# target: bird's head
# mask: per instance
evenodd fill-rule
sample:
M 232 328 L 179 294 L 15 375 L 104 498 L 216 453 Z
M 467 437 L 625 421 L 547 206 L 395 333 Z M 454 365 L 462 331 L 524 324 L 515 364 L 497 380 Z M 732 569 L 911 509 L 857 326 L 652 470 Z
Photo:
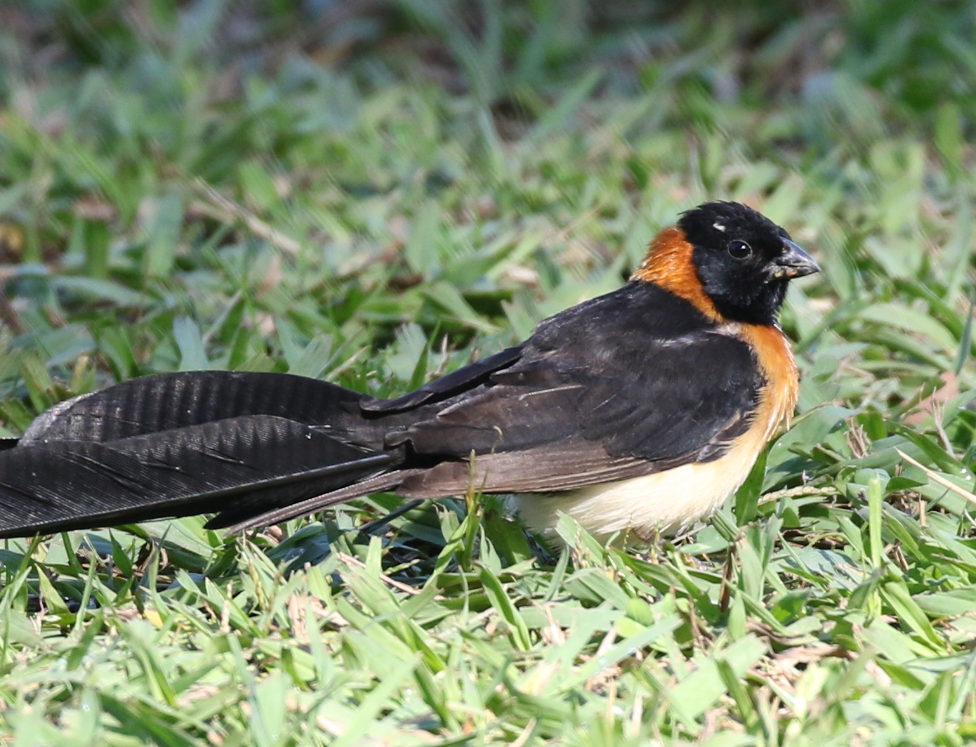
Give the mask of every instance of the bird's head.
M 816 261 L 793 242 L 786 231 L 753 209 L 735 202 L 711 202 L 685 212 L 675 227 L 662 231 L 652 243 L 647 257 L 635 275 L 635 279 L 655 282 L 692 302 L 707 315 L 729 321 L 758 324 L 775 324 L 789 280 L 818 272 L 820 268 Z

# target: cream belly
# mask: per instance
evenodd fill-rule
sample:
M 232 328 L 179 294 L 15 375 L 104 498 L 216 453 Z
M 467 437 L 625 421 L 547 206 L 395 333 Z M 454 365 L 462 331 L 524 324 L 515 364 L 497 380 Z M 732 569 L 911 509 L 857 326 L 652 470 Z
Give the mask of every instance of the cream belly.
M 662 472 L 632 479 L 581 488 L 561 495 L 526 495 L 516 497 L 517 511 L 529 526 L 549 540 L 558 540 L 554 528 L 561 513 L 569 514 L 598 541 L 604 542 L 617 532 L 624 543 L 650 538 L 654 533 L 671 534 L 681 532 L 697 521 L 710 517 L 745 481 L 763 444 L 741 442 L 723 457 L 712 462 L 688 464 Z

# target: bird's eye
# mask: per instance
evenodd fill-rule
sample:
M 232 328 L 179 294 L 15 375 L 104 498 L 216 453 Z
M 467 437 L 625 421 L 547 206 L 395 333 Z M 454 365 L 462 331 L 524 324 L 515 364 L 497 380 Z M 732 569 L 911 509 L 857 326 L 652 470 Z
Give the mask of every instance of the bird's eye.
M 742 260 L 746 259 L 752 255 L 752 248 L 747 242 L 740 240 L 733 240 L 729 242 L 727 249 L 731 257 L 738 260 Z

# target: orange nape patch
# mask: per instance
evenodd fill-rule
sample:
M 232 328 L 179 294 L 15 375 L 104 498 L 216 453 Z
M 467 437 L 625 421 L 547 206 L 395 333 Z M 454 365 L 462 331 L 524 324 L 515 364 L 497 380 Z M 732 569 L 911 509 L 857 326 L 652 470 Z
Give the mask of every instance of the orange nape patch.
M 714 321 L 724 321 L 703 288 L 692 259 L 693 246 L 687 241 L 683 230 L 678 227 L 670 227 L 660 232 L 651 242 L 646 256 L 638 269 L 632 274 L 632 279 L 653 283 L 688 301 L 707 317 Z

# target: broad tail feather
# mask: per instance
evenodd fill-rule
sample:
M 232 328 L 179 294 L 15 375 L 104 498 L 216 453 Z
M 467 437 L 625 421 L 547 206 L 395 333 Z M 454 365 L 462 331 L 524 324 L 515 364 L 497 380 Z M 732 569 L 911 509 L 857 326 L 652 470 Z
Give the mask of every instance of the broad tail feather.
M 153 375 L 135 379 L 95 392 L 79 396 L 56 405 L 40 415 L 31 425 L 20 440 L 21 445 L 55 441 L 111 441 L 244 416 L 261 415 L 281 417 L 308 425 L 339 429 L 359 422 L 358 405 L 363 395 L 328 382 L 287 374 L 252 372 L 197 371 Z
M 359 394 L 325 382 L 282 374 L 194 372 L 145 377 L 62 403 L 38 418 L 20 441 L 0 440 L 0 539 L 214 512 L 211 526 L 222 527 L 247 521 L 249 526 L 269 523 L 258 517 L 364 482 L 368 487 L 403 462 L 403 449 L 383 450 L 371 448 L 368 426 L 357 413 Z M 351 444 L 348 433 L 356 429 L 363 440 Z

